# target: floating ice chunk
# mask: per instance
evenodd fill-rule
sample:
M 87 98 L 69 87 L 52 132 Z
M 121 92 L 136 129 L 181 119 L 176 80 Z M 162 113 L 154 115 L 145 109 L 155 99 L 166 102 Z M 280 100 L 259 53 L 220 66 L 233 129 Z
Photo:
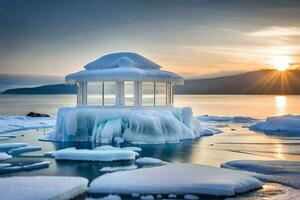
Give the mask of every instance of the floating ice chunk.
M 142 157 L 144 158 L 140 158 L 136 160 L 136 163 L 139 164 L 162 164 L 163 162 L 162 160 L 154 158 L 148 157 Z
M 5 168 L 11 166 L 11 163 L 0 163 L 0 169 L 3 168 Z
M 259 131 L 272 134 L 277 134 L 277 133 L 284 136 L 299 136 L 300 128 L 300 115 L 283 115 L 285 116 L 269 117 L 265 120 L 266 121 L 256 123 L 256 124 L 249 126 L 249 129 L 255 131 Z
M 51 151 L 44 153 L 45 158 L 46 157 L 53 158 L 55 157 L 55 152 L 57 151 Z
M 280 160 L 265 161 L 261 160 L 238 160 L 236 161 L 232 161 L 225 163 L 224 163 L 220 166 L 227 168 L 243 170 L 253 172 L 255 173 L 254 176 L 264 181 L 270 182 L 274 182 L 279 183 L 290 186 L 300 189 L 300 162 L 296 162 Z
M 148 168 L 142 168 L 134 170 L 115 172 L 103 175 L 95 179 L 91 183 L 89 192 L 94 193 L 107 193 L 130 194 L 134 193 L 145 194 L 168 194 L 172 193 L 177 194 L 188 194 L 192 193 L 195 194 L 214 195 L 218 196 L 222 195 L 226 196 L 230 196 L 258 188 L 262 187 L 262 182 L 251 176 L 245 173 L 232 170 L 228 170 L 204 165 L 186 164 L 170 164 L 166 165 Z
M 201 130 L 200 132 L 201 136 L 208 136 L 216 134 L 222 133 L 222 131 L 220 129 L 216 128 L 211 125 L 206 124 L 202 123 L 201 126 Z
M 0 133 L 15 131 L 30 129 L 35 128 L 47 128 L 54 127 L 55 125 L 56 118 L 54 117 L 36 117 L 16 116 L 11 116 L 1 115 L 0 118 Z
M 198 196 L 190 194 L 186 194 L 185 196 L 184 194 L 184 199 L 189 200 L 197 200 L 200 198 Z
M 0 193 L 1 199 L 14 200 L 44 199 L 63 200 L 71 199 L 85 192 L 87 188 L 88 181 L 86 178 L 76 177 L 64 177 L 42 176 L 30 176 L 26 177 L 4 177 L 0 179 L 0 189 L 1 187 Z
M 153 195 L 143 195 L 139 198 L 142 200 L 154 200 L 155 199 Z
M 121 200 L 121 197 L 117 195 L 113 194 L 108 194 L 110 195 L 103 197 L 95 199 L 97 198 L 86 198 L 86 200 Z
M 141 195 L 137 193 L 133 193 L 130 195 L 134 198 L 136 198 L 140 196 Z
M 168 198 L 174 199 L 177 198 L 177 195 L 175 194 L 170 194 L 169 193 Z
M 127 160 L 134 160 L 137 154 L 136 152 L 128 150 L 115 149 L 111 150 L 93 150 L 83 149 L 67 148 L 65 149 L 59 150 L 55 152 L 55 159 L 60 160 L 76 160 L 97 161 L 108 161 Z
M 20 165 L 12 166 L 8 166 L 4 168 L 0 168 L 0 173 L 11 173 L 21 171 L 29 171 L 38 169 L 47 168 L 49 167 L 50 162 L 46 161 L 42 162 L 40 162 L 32 164 Z
M 209 121 L 220 122 L 224 122 L 241 123 L 251 123 L 256 121 L 258 120 L 250 117 L 235 116 L 233 117 L 225 117 L 215 116 L 203 115 L 201 116 L 197 116 L 196 118 L 202 121 Z
M 94 149 L 95 150 L 101 150 L 106 151 L 104 150 L 109 150 L 120 149 L 118 147 L 114 147 L 109 145 L 102 145 L 104 146 L 99 146 Z
M 13 155 L 17 155 L 29 152 L 36 151 L 40 151 L 42 148 L 38 146 L 26 146 L 24 147 L 20 147 L 9 150 L 9 153 Z
M 130 170 L 137 169 L 137 166 L 135 165 L 132 165 L 128 166 L 122 166 L 108 167 L 104 167 L 99 170 L 102 172 L 110 172 L 119 171 Z
M 10 138 L 11 137 L 1 136 L 0 137 L 0 141 L 9 140 Z
M 26 143 L 1 143 L 0 146 L 0 151 L 5 151 L 16 148 L 28 146 L 27 145 Z
M 12 157 L 12 156 L 8 154 L 3 152 L 4 153 L 0 152 L 0 161 L 7 160 L 7 159 L 11 159 Z

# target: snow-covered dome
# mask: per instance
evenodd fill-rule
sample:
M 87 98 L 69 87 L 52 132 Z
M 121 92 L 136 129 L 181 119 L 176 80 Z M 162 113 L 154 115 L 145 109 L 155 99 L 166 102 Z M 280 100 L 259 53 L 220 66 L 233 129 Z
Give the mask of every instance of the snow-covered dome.
M 91 62 L 84 66 L 85 70 L 80 71 L 72 74 L 67 75 L 65 79 L 69 83 L 83 82 L 104 81 L 157 81 L 181 83 L 182 81 L 182 77 L 172 72 L 160 70 L 161 66 L 142 56 L 138 54 L 129 52 L 120 52 L 106 55 L 99 58 Z

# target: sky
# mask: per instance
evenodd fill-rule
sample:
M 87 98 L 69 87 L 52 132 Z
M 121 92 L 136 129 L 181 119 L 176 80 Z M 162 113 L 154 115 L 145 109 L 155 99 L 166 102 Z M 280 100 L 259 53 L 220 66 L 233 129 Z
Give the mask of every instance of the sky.
M 108 53 L 125 51 L 136 52 L 152 60 L 161 65 L 163 69 L 173 71 L 187 78 L 200 76 L 223 75 L 267 68 L 273 68 L 279 63 L 288 63 L 290 68 L 299 67 L 300 59 L 300 1 L 282 0 L 254 0 L 250 1 L 224 0 L 211 1 L 207 0 L 160 0 L 109 0 L 0 0 L 0 74 L 9 75 L 27 74 L 25 76 L 46 77 L 55 77 L 61 81 L 65 75 L 82 69 L 84 65 Z

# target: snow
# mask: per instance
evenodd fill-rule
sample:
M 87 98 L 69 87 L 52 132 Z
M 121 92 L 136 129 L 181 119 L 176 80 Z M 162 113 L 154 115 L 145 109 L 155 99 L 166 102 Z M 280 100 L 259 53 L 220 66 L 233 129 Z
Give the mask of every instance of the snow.
M 18 154 L 18 155 L 21 154 L 34 151 L 40 151 L 42 148 L 38 146 L 27 146 L 23 147 L 20 147 L 9 150 L 9 154 L 15 155 Z
M 121 149 L 131 150 L 136 152 L 140 152 L 143 150 L 141 148 L 132 146 L 133 147 L 124 147 Z
M 255 178 L 242 172 L 214 167 L 210 166 L 190 164 L 169 164 L 166 165 L 148 168 L 142 168 L 134 170 L 115 172 L 103 175 L 93 180 L 90 184 L 89 193 L 107 193 L 130 194 L 134 193 L 143 194 L 171 194 L 169 193 L 178 194 L 200 194 L 220 196 L 221 195 L 228 196 L 262 187 L 262 183 Z
M 300 162 L 296 162 L 280 160 L 267 161 L 259 160 L 239 160 L 235 161 L 232 161 L 222 164 L 222 167 L 233 169 L 246 170 L 244 171 L 255 172 L 254 176 L 264 181 L 269 182 L 274 182 L 279 183 L 290 186 L 300 189 Z
M 249 129 L 255 131 L 259 131 L 271 134 L 277 134 L 289 136 L 298 136 L 300 131 L 300 115 L 282 115 L 284 116 L 269 117 L 264 121 L 256 123 L 256 124 L 250 126 Z
M 17 200 L 22 200 L 26 199 L 27 200 L 31 199 L 38 200 L 48 199 L 55 200 L 64 200 L 71 199 L 85 192 L 87 188 L 88 180 L 84 178 L 78 177 L 65 177 L 43 176 L 30 176 L 26 177 L 9 177 L 0 179 L 0 195 L 2 199 Z
M 96 150 L 83 149 L 67 148 L 65 149 L 59 150 L 54 153 L 55 159 L 60 160 L 75 160 L 96 161 L 108 161 L 129 160 L 135 160 L 137 153 L 133 151 L 127 150 L 118 149 L 108 150 L 100 150 L 94 149 Z
M 87 198 L 84 200 L 121 200 L 121 197 L 117 195 L 113 194 L 111 194 L 107 195 L 107 196 L 95 199 L 96 198 Z
M 106 108 L 100 107 L 78 106 L 80 107 L 69 108 L 65 107 L 59 109 L 57 119 L 56 130 L 48 135 L 46 139 L 53 141 L 91 141 L 95 143 L 112 143 L 114 138 L 122 138 L 125 142 L 141 144 L 145 144 L 177 143 L 181 140 L 186 139 L 193 139 L 202 135 L 201 123 L 196 119 L 193 118 L 192 111 L 190 107 L 180 108 L 159 108 L 155 109 L 139 108 Z M 212 134 L 216 133 L 216 130 L 211 130 Z
M 122 166 L 108 167 L 104 167 L 99 170 L 102 172 L 110 172 L 119 171 L 130 170 L 137 169 L 137 166 L 135 165 L 132 165 L 128 166 Z
M 12 156 L 8 154 L 3 152 L 4 153 L 0 152 L 0 161 L 6 160 L 12 158 Z
M 56 118 L 54 117 L 36 117 L 18 116 L 14 116 L 0 115 L 0 133 L 16 131 L 29 129 L 38 128 L 48 128 L 53 127 L 55 126 Z
M 0 151 L 7 151 L 7 150 L 16 148 L 23 147 L 27 146 L 27 143 L 1 143 L 0 146 Z
M 0 172 L 5 173 L 9 173 L 21 171 L 29 171 L 38 169 L 47 168 L 49 167 L 50 162 L 46 161 L 42 162 L 40 162 L 32 164 L 18 165 L 14 166 L 10 165 L 12 166 L 8 166 L 1 168 L 0 167 Z
M 250 117 L 237 116 L 229 117 L 213 116 L 205 115 L 201 115 L 203 116 L 197 116 L 196 118 L 200 120 L 201 121 L 209 121 L 220 122 L 224 122 L 241 123 L 251 123 L 256 121 L 258 120 Z
M 184 194 L 184 199 L 189 200 L 197 200 L 200 198 L 198 196 L 190 194 L 186 194 L 185 196 Z
M 162 164 L 163 162 L 162 160 L 154 158 L 148 157 L 142 157 L 144 158 L 140 158 L 136 160 L 136 163 L 139 164 Z

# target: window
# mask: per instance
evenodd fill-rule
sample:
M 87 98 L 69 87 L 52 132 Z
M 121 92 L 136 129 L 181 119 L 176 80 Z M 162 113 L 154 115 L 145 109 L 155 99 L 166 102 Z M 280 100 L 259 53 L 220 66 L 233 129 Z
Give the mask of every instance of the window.
M 125 103 L 124 101 L 125 106 L 134 106 L 134 82 L 132 81 L 125 81 L 124 84 L 124 97 L 125 99 L 124 98 Z
M 154 82 L 143 82 L 142 85 L 142 102 L 143 106 L 154 106 Z
M 116 101 L 116 91 L 115 86 L 116 88 L 115 82 L 111 81 L 107 82 L 103 82 L 104 86 L 104 105 L 107 106 L 114 106 Z
M 166 83 L 164 82 L 156 82 L 155 85 L 155 106 L 166 106 Z
M 87 86 L 87 104 L 90 105 L 95 105 L 99 106 L 102 105 L 102 82 L 89 82 Z

